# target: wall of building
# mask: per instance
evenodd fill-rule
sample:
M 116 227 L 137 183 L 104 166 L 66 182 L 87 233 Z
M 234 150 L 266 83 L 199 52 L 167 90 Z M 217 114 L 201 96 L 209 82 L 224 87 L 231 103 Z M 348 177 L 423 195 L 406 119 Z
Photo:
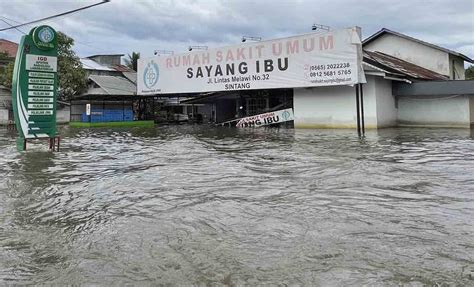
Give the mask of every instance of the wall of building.
M 472 96 L 469 96 L 469 100 L 470 108 L 469 106 L 470 112 L 470 127 L 473 128 L 474 128 L 474 95 L 470 95 Z
M 459 80 L 465 80 L 465 75 L 464 60 L 461 58 L 453 55 L 449 55 L 449 61 L 450 79 Z
M 0 125 L 4 125 L 8 124 L 9 118 L 9 108 L 11 108 L 11 104 L 12 98 L 10 90 L 6 89 L 7 88 L 0 87 Z
M 100 64 L 106 65 L 107 66 L 120 65 L 121 63 L 121 55 L 97 55 L 99 56 L 88 57 L 91 59 L 95 61 Z
M 7 125 L 8 123 L 9 117 L 9 113 L 8 109 L 0 108 L 0 125 Z
M 64 106 L 66 107 L 58 108 L 56 111 L 56 120 L 57 124 L 60 124 L 69 123 L 70 119 L 70 110 L 69 106 Z
M 18 44 L 4 39 L 1 39 L 0 42 L 0 52 L 5 52 L 7 53 L 9 57 L 15 58 L 18 48 Z
M 295 124 L 296 128 L 357 128 L 356 96 L 355 87 L 343 86 L 335 86 L 333 87 L 321 87 L 309 89 L 306 88 L 294 90 L 294 102 Z M 366 75 L 367 83 L 363 85 L 363 97 L 365 128 L 378 128 L 393 127 L 397 125 L 397 119 L 398 113 L 394 96 L 392 94 L 392 81 L 383 78 L 379 76 Z
M 401 126 L 415 126 L 438 127 L 469 127 L 471 120 L 470 101 L 469 96 L 462 95 L 458 96 L 442 96 L 436 97 L 432 96 L 406 97 L 398 97 L 398 124 Z
M 364 46 L 364 49 L 371 51 L 379 51 L 393 56 L 444 75 L 451 76 L 450 71 L 449 54 L 445 52 L 413 41 L 389 34 L 384 34 L 377 39 Z
M 375 83 L 376 106 L 377 122 L 377 128 L 393 127 L 397 125 L 398 109 L 397 111 L 396 100 L 392 93 L 392 81 L 384 79 L 381 77 L 374 77 L 373 79 Z
M 113 110 L 124 110 L 122 109 L 128 110 L 133 109 L 133 105 L 131 101 L 103 101 L 75 100 L 71 102 L 70 111 L 70 121 L 82 121 L 82 114 L 86 112 L 86 104 L 91 104 L 91 111 L 104 109 Z

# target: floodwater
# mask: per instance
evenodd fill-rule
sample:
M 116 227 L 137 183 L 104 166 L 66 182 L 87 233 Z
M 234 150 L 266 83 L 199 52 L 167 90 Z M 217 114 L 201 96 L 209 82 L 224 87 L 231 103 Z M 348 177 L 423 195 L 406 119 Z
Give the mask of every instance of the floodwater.
M 71 283 L 91 285 L 129 284 L 216 285 L 254 285 L 263 284 L 332 286 L 337 285 L 474 285 L 474 130 L 396 129 L 371 131 L 361 140 L 353 130 L 234 129 L 197 126 L 170 126 L 151 129 L 78 129 L 62 128 L 62 145 L 60 153 L 45 152 L 46 143 L 31 148 L 37 151 L 16 152 L 14 133 L 0 130 L 0 283 L 5 284 L 60 284 Z

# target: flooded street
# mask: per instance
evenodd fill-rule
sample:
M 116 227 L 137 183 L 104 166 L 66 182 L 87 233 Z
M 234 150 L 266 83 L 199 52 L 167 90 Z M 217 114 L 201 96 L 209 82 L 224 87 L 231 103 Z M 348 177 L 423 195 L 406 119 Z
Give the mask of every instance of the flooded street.
M 369 131 L 363 140 L 352 130 L 235 129 L 198 126 L 169 126 L 152 129 L 80 129 L 62 128 L 61 152 L 55 153 L 45 151 L 46 143 L 36 148 L 44 151 L 17 153 L 14 133 L 0 129 L 0 281 L 4 284 L 56 284 L 169 283 L 179 285 L 247 285 L 266 284 L 299 285 L 348 285 L 449 284 L 474 285 L 474 131 L 463 129 L 393 129 Z

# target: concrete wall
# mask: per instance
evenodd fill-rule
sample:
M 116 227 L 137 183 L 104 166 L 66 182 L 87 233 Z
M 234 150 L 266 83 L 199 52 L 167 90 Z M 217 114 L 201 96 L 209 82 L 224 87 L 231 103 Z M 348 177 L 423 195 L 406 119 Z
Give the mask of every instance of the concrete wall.
M 450 79 L 457 80 L 465 80 L 465 75 L 464 60 L 461 58 L 456 56 L 450 55 L 449 54 L 449 59 Z
M 335 86 L 331 87 L 303 88 L 294 89 L 294 100 L 295 128 L 357 128 L 357 122 L 355 88 L 348 86 Z M 374 96 L 373 92 L 375 89 L 373 81 L 364 86 L 365 127 L 370 128 L 376 128 L 376 117 Z
M 95 61 L 100 64 L 107 65 L 105 66 L 120 65 L 121 63 L 121 55 L 96 55 L 98 56 L 89 57 L 89 59 L 91 59 Z
M 357 128 L 356 96 L 354 87 L 344 86 L 333 86 L 335 87 L 302 88 L 294 90 L 294 102 L 295 124 L 296 128 Z M 363 85 L 364 99 L 364 106 L 365 128 L 379 128 L 396 126 L 397 122 L 397 111 L 395 103 L 395 99 L 392 95 L 392 90 L 391 81 L 379 77 L 367 75 L 367 83 Z
M 469 96 L 469 100 L 470 108 L 469 106 L 470 112 L 470 124 L 471 128 L 474 128 L 474 95 L 470 95 L 472 96 Z
M 0 125 L 6 125 L 8 124 L 9 116 L 9 111 L 7 109 L 1 108 L 0 109 Z
M 379 51 L 393 56 L 444 75 L 452 77 L 452 73 L 450 74 L 449 54 L 443 51 L 406 39 L 394 35 L 384 34 L 384 35 L 364 46 L 364 49 L 371 51 Z
M 392 127 L 397 125 L 398 111 L 396 105 L 396 100 L 392 93 L 392 81 L 383 79 L 382 77 L 373 77 L 373 81 L 375 82 L 376 107 L 377 121 L 377 127 L 379 128 Z
M 400 126 L 415 126 L 438 127 L 460 127 L 469 128 L 471 120 L 470 101 L 469 96 L 462 95 L 460 96 L 453 96 L 435 97 L 431 96 L 408 97 L 400 97 L 398 100 L 398 122 Z
M 66 107 L 59 109 L 57 109 L 56 114 L 56 120 L 57 124 L 60 124 L 69 123 L 70 119 L 70 110 L 69 106 L 66 106 Z

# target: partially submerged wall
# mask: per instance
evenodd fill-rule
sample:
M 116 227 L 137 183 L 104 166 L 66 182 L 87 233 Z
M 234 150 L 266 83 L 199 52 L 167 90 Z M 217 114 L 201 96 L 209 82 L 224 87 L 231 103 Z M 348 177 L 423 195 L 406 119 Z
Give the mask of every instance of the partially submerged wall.
M 302 88 L 294 90 L 294 102 L 295 128 L 357 128 L 356 91 L 354 87 L 348 86 L 336 86 L 332 87 Z M 369 75 L 367 78 L 367 83 L 363 85 L 363 91 L 364 95 L 363 99 L 364 109 L 365 127 L 369 129 L 373 128 L 392 127 L 396 125 L 397 119 L 397 112 L 395 104 L 395 100 L 392 94 L 391 81 L 378 77 Z
M 407 97 L 398 97 L 398 122 L 399 126 L 410 126 L 433 127 L 455 127 L 470 128 L 471 116 L 469 96 L 463 95 L 456 95 L 452 96 L 429 96 Z

